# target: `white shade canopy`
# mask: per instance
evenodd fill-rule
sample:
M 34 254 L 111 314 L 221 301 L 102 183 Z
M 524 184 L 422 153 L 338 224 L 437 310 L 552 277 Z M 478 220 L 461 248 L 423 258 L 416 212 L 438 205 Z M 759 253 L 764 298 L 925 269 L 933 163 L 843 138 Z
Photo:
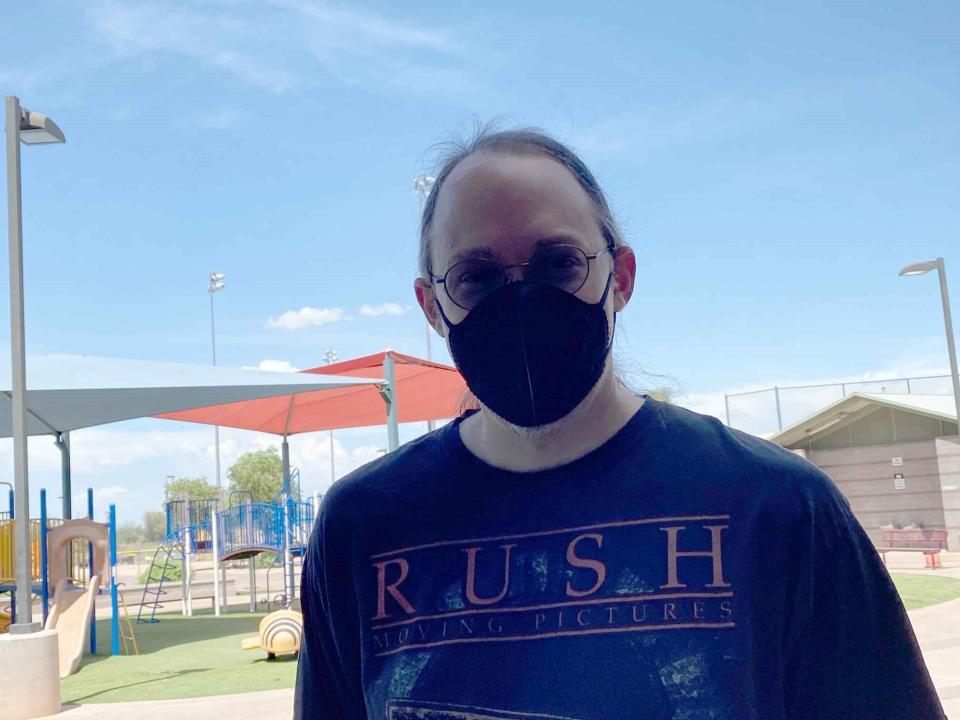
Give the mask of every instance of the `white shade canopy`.
M 298 373 L 281 373 L 197 365 L 72 355 L 47 355 L 27 358 L 27 391 L 28 435 L 53 434 L 116 422 L 212 405 L 358 385 L 385 385 L 385 380 Z M 11 394 L 9 388 L 11 374 L 8 361 L 0 365 L 0 437 L 11 437 Z

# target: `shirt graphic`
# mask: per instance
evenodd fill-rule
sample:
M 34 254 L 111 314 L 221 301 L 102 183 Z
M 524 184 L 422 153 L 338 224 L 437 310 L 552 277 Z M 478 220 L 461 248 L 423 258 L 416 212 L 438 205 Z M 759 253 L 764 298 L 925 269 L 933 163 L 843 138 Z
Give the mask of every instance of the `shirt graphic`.
M 724 571 L 724 543 L 732 525 L 727 514 L 634 519 L 519 534 L 441 541 L 371 555 L 369 580 L 376 605 L 366 624 L 374 657 L 457 644 L 528 641 L 562 637 L 658 631 L 719 630 L 736 628 L 734 588 Z

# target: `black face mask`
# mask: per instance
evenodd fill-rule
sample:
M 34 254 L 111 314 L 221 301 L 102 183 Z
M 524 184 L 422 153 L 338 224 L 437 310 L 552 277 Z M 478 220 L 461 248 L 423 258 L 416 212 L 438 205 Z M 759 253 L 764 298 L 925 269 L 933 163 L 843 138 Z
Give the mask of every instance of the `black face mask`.
M 554 422 L 568 415 L 587 395 L 601 377 L 612 342 L 604 306 L 612 278 L 611 273 L 599 303 L 591 304 L 549 284 L 526 280 L 507 284 L 475 306 L 461 323 L 452 325 L 440 307 L 441 314 L 449 329 L 449 340 L 453 358 L 471 390 L 481 402 L 506 421 L 521 427 L 536 427 Z

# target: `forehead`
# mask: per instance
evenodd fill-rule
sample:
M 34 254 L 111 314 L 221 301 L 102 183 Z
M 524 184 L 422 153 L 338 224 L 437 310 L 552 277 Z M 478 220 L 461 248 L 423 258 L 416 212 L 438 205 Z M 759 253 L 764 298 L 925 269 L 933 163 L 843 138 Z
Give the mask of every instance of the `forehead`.
M 592 201 L 571 172 L 558 161 L 542 153 L 514 153 L 481 151 L 466 158 L 457 165 L 444 182 L 437 198 L 432 231 L 434 261 L 441 263 L 470 251 L 481 249 L 509 259 L 512 254 L 524 254 L 540 240 L 561 238 L 588 247 L 603 242 Z

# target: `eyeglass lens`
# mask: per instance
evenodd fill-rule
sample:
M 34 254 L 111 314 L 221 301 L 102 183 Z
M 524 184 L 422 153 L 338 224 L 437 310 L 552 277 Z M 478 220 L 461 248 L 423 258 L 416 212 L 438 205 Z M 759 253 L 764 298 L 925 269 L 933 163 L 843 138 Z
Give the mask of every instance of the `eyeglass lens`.
M 583 250 L 574 245 L 553 245 L 539 249 L 524 267 L 526 280 L 546 283 L 571 293 L 577 292 L 585 283 L 589 272 L 589 259 Z M 446 289 L 451 299 L 460 307 L 470 310 L 487 296 L 505 285 L 507 281 L 506 267 L 495 260 L 478 258 L 460 262 L 451 267 L 445 275 Z

